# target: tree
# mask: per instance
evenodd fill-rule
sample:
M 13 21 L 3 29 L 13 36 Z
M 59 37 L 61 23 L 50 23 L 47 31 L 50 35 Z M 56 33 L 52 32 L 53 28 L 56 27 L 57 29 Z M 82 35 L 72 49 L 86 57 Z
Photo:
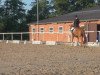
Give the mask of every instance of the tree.
M 25 10 L 23 6 L 26 5 L 21 1 L 23 0 L 6 0 L 4 4 L 4 9 L 3 14 L 4 12 L 3 16 L 3 20 L 6 27 L 5 28 L 5 32 L 17 32 L 21 30 L 18 28 L 20 28 L 22 23 L 25 19 Z
M 1 6 L 2 1 L 0 0 L 0 32 L 2 32 L 4 28 L 3 19 L 2 21 L 3 16 L 2 16 L 4 9 L 2 5 Z
M 77 0 L 75 3 L 76 9 L 77 11 L 80 5 L 81 8 L 79 9 L 88 8 L 94 6 L 95 3 L 94 0 Z
M 98 4 L 100 5 L 100 0 L 98 0 Z
M 52 0 L 52 2 L 54 6 L 55 11 L 56 10 L 55 14 L 56 13 L 59 15 L 66 13 L 68 13 L 68 9 L 70 4 L 69 1 L 70 0 Z
M 100 5 L 100 0 L 95 0 L 95 3 L 98 5 Z
M 52 0 L 52 2 L 54 6 L 54 9 L 57 11 L 55 13 L 59 14 L 57 15 L 65 14 L 71 12 L 80 10 L 84 8 L 92 7 L 94 4 L 94 0 Z
M 49 17 L 50 11 L 50 6 L 49 1 L 45 0 L 39 0 L 38 3 L 39 8 L 38 6 L 39 10 L 39 20 L 47 19 Z M 33 5 L 31 10 L 28 11 L 27 17 L 27 19 L 28 17 L 27 22 L 36 21 L 37 19 L 36 15 L 37 17 L 37 0 L 34 0 L 36 1 L 31 4 Z

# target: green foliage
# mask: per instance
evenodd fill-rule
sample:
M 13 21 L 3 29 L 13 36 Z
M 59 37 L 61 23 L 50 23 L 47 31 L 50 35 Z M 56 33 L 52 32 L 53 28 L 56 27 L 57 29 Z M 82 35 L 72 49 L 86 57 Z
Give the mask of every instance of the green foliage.
M 5 10 L 3 12 L 3 19 L 5 27 L 5 32 L 16 32 L 20 31 L 19 27 L 20 29 L 20 26 L 25 18 L 25 9 L 23 7 L 25 4 L 20 0 L 6 0 L 4 4 L 4 8 Z
M 4 4 L 5 5 L 1 5 L 2 1 L 4 1 L 4 0 L 0 0 L 0 32 L 23 32 L 28 31 L 28 27 L 27 24 L 31 22 L 33 22 L 37 20 L 37 0 L 34 1 L 36 2 L 32 2 L 32 8 L 26 12 L 26 10 L 24 8 L 25 4 L 21 1 L 23 0 L 5 0 Z M 71 12 L 80 10 L 82 9 L 91 7 L 95 5 L 94 0 L 38 0 L 39 4 L 38 3 L 39 9 L 39 20 L 41 20 L 56 16 L 64 14 Z M 99 5 L 100 4 L 100 0 L 96 0 L 99 2 L 97 4 Z
M 68 9 L 69 5 L 70 4 L 68 0 L 53 0 L 54 5 L 54 9 L 55 9 L 57 14 L 60 15 L 58 14 L 68 13 Z
M 4 26 L 2 18 L 3 10 L 4 10 L 1 4 L 1 0 L 0 1 L 0 32 L 2 32 L 4 28 Z
M 96 4 L 100 5 L 100 0 L 97 0 L 98 3 Z
M 51 7 L 48 1 L 46 0 L 39 0 L 38 2 L 38 6 L 39 10 L 38 8 L 39 14 L 39 20 L 41 20 L 49 18 L 50 10 Z M 37 19 L 37 0 L 31 4 L 33 5 L 31 10 L 28 11 L 27 16 L 27 22 L 36 21 Z
M 3 22 L 1 20 L 0 22 L 0 32 L 3 32 L 4 26 Z
M 76 3 L 76 7 L 77 5 L 81 6 L 81 10 L 83 8 L 87 8 L 93 6 L 94 2 L 94 0 L 77 0 Z M 77 6 L 77 8 L 78 8 L 78 7 Z
M 90 7 L 94 6 L 94 0 L 52 0 L 52 4 L 54 5 L 54 9 L 57 11 L 54 13 L 58 13 L 58 15 L 64 14 L 67 13 L 74 11 L 76 11 L 81 10 L 81 9 Z

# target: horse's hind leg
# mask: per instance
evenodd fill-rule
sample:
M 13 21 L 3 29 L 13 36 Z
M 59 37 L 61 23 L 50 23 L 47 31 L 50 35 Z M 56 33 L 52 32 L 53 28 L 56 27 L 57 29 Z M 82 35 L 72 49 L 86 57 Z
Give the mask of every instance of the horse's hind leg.
M 82 46 L 84 44 L 83 37 L 80 37 L 80 46 Z
M 77 46 L 81 45 L 80 44 L 79 38 L 81 37 L 77 37 Z

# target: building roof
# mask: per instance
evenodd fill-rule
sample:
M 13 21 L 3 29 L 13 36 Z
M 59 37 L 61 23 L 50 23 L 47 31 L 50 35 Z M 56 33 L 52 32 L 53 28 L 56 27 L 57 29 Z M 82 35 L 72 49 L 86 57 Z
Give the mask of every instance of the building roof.
M 95 6 L 97 7 L 94 7 L 86 9 L 79 11 L 74 12 L 66 14 L 52 18 L 50 18 L 43 20 L 39 21 L 39 23 L 46 23 L 59 22 L 69 21 L 73 21 L 74 20 L 74 16 L 77 15 L 78 16 L 80 20 L 95 20 L 100 19 L 100 6 Z

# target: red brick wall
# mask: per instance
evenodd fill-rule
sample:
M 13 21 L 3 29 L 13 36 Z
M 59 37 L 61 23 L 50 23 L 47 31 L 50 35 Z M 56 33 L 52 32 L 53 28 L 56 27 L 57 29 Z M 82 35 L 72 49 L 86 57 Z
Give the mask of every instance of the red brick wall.
M 35 33 L 31 34 L 33 33 L 30 33 L 30 38 L 31 42 L 33 37 L 33 40 L 38 41 L 36 40 L 41 41 L 55 41 L 66 42 L 70 42 L 70 38 L 68 38 L 67 30 L 68 31 L 70 27 L 70 25 L 73 23 L 71 22 L 68 22 L 64 23 L 55 23 L 41 24 L 37 25 L 31 24 L 29 28 L 29 31 L 32 32 L 32 29 L 35 28 L 37 33 L 38 31 L 38 29 L 43 28 L 44 28 L 44 33 L 41 33 L 37 34 L 39 33 L 34 34 Z M 61 27 L 63 27 L 63 33 L 58 33 L 60 34 L 54 33 L 47 33 L 49 32 L 49 28 L 52 27 L 54 28 L 54 32 L 58 32 L 58 28 Z M 79 24 L 81 25 L 79 26 L 88 25 L 88 23 L 99 23 L 100 25 L 100 21 L 93 21 L 85 22 L 87 21 L 83 21 Z M 74 42 L 76 39 L 77 38 L 74 38 Z M 65 32 L 66 32 L 66 33 L 65 34 Z

